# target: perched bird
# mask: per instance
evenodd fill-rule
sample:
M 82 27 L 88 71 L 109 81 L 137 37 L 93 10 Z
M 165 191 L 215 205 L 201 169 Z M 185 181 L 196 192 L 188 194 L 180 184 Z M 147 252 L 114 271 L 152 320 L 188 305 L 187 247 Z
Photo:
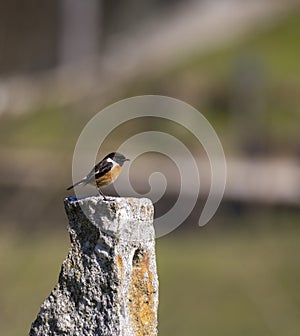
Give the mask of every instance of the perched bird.
M 92 169 L 88 175 L 87 175 L 81 180 L 77 182 L 73 185 L 66 189 L 69 190 L 80 184 L 86 185 L 87 184 L 96 185 L 98 190 L 99 194 L 101 194 L 106 201 L 106 198 L 100 189 L 101 188 L 106 186 L 114 182 L 119 175 L 122 169 L 122 167 L 125 162 L 130 160 L 120 153 L 116 152 L 113 152 L 109 154 L 102 160 Z

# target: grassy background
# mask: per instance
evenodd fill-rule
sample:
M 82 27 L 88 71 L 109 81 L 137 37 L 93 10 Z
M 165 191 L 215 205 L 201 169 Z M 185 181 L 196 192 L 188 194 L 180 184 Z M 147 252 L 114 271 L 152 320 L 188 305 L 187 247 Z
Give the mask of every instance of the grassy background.
M 245 121 L 245 130 L 239 129 L 236 137 L 231 134 L 236 130 L 231 127 L 235 120 L 232 105 L 239 94 L 235 92 L 237 73 L 244 67 L 244 71 L 257 72 L 257 80 L 261 88 L 261 97 L 263 106 L 262 117 L 259 121 L 259 129 L 263 134 L 268 150 L 274 154 L 291 153 L 298 152 L 300 145 L 297 126 L 300 122 L 299 104 L 300 105 L 299 87 L 300 63 L 299 65 L 300 49 L 299 39 L 300 31 L 300 11 L 295 10 L 275 22 L 266 24 L 264 28 L 250 33 L 242 38 L 205 53 L 195 51 L 185 58 L 170 62 L 162 69 L 151 69 L 151 71 L 128 82 L 126 86 L 112 94 L 111 102 L 106 102 L 106 106 L 117 101 L 131 96 L 147 94 L 154 94 L 165 95 L 178 98 L 191 104 L 205 115 L 216 130 L 221 139 L 227 153 L 232 153 L 235 149 L 233 143 L 239 142 L 239 137 L 246 129 L 248 122 L 253 116 L 247 116 L 242 109 L 240 113 Z M 83 127 L 96 111 L 90 108 L 88 99 L 83 101 L 81 106 L 58 106 L 54 103 L 46 106 L 40 106 L 29 113 L 22 115 L 5 115 L 1 118 L 0 129 L 0 141 L 2 146 L 31 147 L 61 151 L 66 150 L 71 151 Z M 102 103 L 100 99 L 96 107 L 101 110 Z M 239 124 L 235 126 L 242 129 L 244 124 Z M 135 127 L 129 128 L 127 132 L 133 131 Z M 244 102 L 246 106 L 249 102 L 250 98 Z
M 298 319 L 300 311 L 300 298 L 299 291 L 300 269 L 296 266 L 300 256 L 299 245 L 299 231 L 292 232 L 270 232 L 263 234 L 250 234 L 246 232 L 202 239 L 190 239 L 158 243 L 158 259 L 161 287 L 160 325 L 159 325 L 160 335 L 207 335 L 211 336 L 230 335 L 297 335 L 300 331 Z

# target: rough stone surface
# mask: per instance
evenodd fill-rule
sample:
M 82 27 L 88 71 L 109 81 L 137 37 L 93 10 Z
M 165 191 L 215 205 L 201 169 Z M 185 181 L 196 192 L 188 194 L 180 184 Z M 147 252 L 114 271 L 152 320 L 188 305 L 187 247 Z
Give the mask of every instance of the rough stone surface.
M 99 197 L 90 197 L 78 200 L 65 199 L 65 207 L 69 220 L 69 230 L 71 242 L 71 248 L 62 266 L 57 285 L 42 305 L 39 313 L 30 330 L 30 336 L 37 335 L 101 335 L 105 336 L 150 335 L 157 335 L 158 282 L 156 269 L 154 232 L 153 223 L 153 206 L 150 200 L 146 199 L 126 198 L 110 198 L 107 202 Z

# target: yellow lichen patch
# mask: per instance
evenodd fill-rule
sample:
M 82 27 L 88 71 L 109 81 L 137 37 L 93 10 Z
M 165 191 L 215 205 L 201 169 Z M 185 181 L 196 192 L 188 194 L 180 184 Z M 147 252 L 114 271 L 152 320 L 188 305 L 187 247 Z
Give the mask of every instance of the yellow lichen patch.
M 132 327 L 135 335 L 140 336 L 153 336 L 157 334 L 156 327 L 156 310 L 154 306 L 154 290 L 152 282 L 153 278 L 150 269 L 150 262 L 149 253 L 144 253 L 138 250 L 137 250 L 134 256 L 130 290 L 128 295 L 130 316 Z
M 124 267 L 122 257 L 121 255 L 117 255 L 117 263 L 120 274 L 120 279 L 123 280 L 124 271 Z

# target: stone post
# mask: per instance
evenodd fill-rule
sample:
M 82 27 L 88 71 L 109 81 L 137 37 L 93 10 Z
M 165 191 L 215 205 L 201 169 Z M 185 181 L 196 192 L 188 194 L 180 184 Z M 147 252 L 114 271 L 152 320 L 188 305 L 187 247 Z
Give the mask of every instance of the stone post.
M 153 223 L 153 206 L 150 200 L 133 198 L 110 198 L 106 202 L 100 197 L 89 197 L 80 200 L 69 198 L 65 199 L 65 207 L 69 222 L 69 230 L 71 245 L 68 255 L 62 265 L 58 283 L 49 296 L 42 305 L 39 313 L 30 330 L 30 336 L 37 335 L 79 335 L 128 336 L 157 335 L 158 282 L 155 257 L 155 237 Z

